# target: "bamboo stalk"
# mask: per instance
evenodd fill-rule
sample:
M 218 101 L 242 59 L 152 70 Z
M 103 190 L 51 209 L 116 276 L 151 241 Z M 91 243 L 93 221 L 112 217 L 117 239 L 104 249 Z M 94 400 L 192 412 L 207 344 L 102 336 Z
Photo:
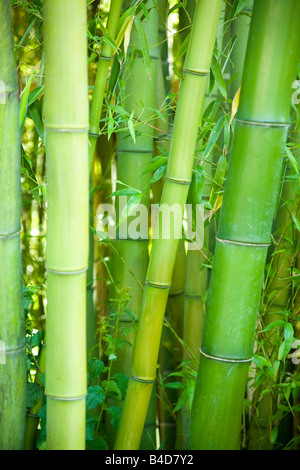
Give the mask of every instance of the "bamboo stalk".
M 165 239 L 161 237 L 154 239 L 148 268 L 141 312 L 134 349 L 132 369 L 119 428 L 115 445 L 115 449 L 134 449 L 138 447 L 153 386 L 159 349 L 163 318 L 171 282 L 173 268 L 177 251 L 178 241 L 172 232 L 172 226 L 170 239 Z M 191 39 L 185 65 L 184 79 L 181 84 L 168 165 L 161 202 L 169 207 L 176 202 L 182 208 L 186 201 L 191 177 L 198 129 L 216 34 L 222 1 L 200 0 L 197 5 L 194 24 L 192 28 Z
M 88 111 L 86 15 L 86 0 L 44 0 L 45 62 L 45 127 L 46 131 L 48 211 L 46 263 L 47 276 L 46 361 L 47 431 L 47 448 L 51 450 L 85 449 L 86 347 L 86 275 L 88 256 L 88 181 L 88 130 L 89 126 Z
M 1 63 L 0 74 L 0 180 L 0 195 L 1 205 L 0 228 L 0 259 L 2 267 L 0 277 L 0 397 L 1 404 L 0 421 L 0 450 L 20 450 L 24 448 L 24 438 L 26 418 L 26 371 L 25 332 L 22 291 L 22 272 L 20 238 L 21 204 L 21 173 L 20 136 L 18 112 L 18 88 L 16 66 L 14 56 L 14 43 L 12 31 L 11 12 L 9 0 L 0 2 L 0 13 L 1 17 L 0 28 L 0 59 Z
M 194 398 L 188 444 L 188 449 L 238 449 L 243 402 L 249 365 L 252 357 L 255 328 L 267 250 L 270 242 L 270 234 L 280 179 L 283 153 L 289 124 L 290 88 L 296 74 L 300 44 L 299 27 L 300 3 L 292 0 L 283 3 L 278 0 L 255 1 L 247 49 L 239 108 L 236 121 L 234 140 L 227 177 L 216 247 L 212 276 L 209 291 L 198 375 Z M 272 76 L 272 89 L 269 85 Z
M 154 127 L 147 125 L 147 121 L 152 117 L 156 104 L 156 92 L 158 49 L 158 18 L 157 9 L 153 0 L 143 2 L 149 13 L 149 19 L 143 18 L 142 9 L 136 18 L 142 25 L 148 46 L 150 62 L 148 71 L 142 55 L 143 46 L 138 30 L 132 29 L 129 46 L 127 54 L 133 62 L 129 64 L 128 73 L 124 76 L 125 88 L 124 93 L 125 97 L 122 105 L 129 115 L 133 115 L 135 120 L 137 134 L 134 141 L 128 128 L 123 130 L 117 137 L 117 180 L 132 188 L 142 192 L 144 196 L 140 202 L 149 212 L 150 186 L 151 173 L 144 173 L 146 166 L 151 162 L 153 151 Z M 117 219 L 120 223 L 115 242 L 116 252 L 113 256 L 112 274 L 116 285 L 120 287 L 124 294 L 124 288 L 130 298 L 125 308 L 133 314 L 136 323 L 138 322 L 143 292 L 142 287 L 145 279 L 148 261 L 148 231 L 141 230 L 140 236 L 136 240 L 126 229 L 126 237 L 121 236 L 122 222 L 119 217 L 121 203 L 117 195 L 116 200 L 116 209 Z M 155 441 L 155 400 L 152 399 L 154 410 L 149 409 L 146 425 L 141 444 L 142 449 L 153 448 L 153 442 Z M 128 376 L 130 372 L 130 366 L 132 358 L 132 347 L 126 347 L 119 351 L 118 363 L 115 363 L 114 372 L 120 372 Z M 119 320 L 120 339 L 123 331 L 131 327 L 131 333 L 126 339 L 133 345 L 135 340 L 135 329 L 132 324 L 132 319 L 125 310 Z M 127 220 L 127 229 L 136 217 L 130 215 Z M 121 184 L 117 184 L 117 189 L 125 189 Z M 148 434 L 153 435 L 149 440 Z M 117 296 L 121 294 L 114 292 Z

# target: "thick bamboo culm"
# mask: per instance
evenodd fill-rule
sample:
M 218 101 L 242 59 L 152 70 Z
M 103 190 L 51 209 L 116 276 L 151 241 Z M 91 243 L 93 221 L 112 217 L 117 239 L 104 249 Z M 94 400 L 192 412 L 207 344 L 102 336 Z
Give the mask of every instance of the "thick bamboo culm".
M 298 1 L 257 0 L 254 5 L 242 82 L 240 102 L 235 125 L 234 141 L 230 158 L 219 225 L 214 262 L 208 296 L 200 363 L 194 397 L 188 443 L 188 449 L 239 449 L 239 437 L 243 404 L 249 366 L 253 353 L 254 336 L 267 250 L 270 243 L 270 235 L 280 182 L 283 155 L 290 119 L 291 85 L 296 75 L 300 46 L 300 5 Z
M 89 188 L 88 142 L 89 117 L 87 69 L 86 0 L 44 0 L 45 70 L 45 118 L 47 165 L 47 193 L 48 197 L 46 267 L 47 272 L 46 363 L 47 429 L 47 449 L 52 450 L 79 450 L 85 447 L 86 350 L 86 274 L 88 258 Z
M 0 28 L 0 146 L 0 197 L 1 205 L 0 228 L 0 257 L 2 268 L 0 278 L 0 398 L 1 405 L 0 420 L 0 450 L 22 450 L 24 446 L 24 440 L 26 416 L 26 397 L 25 393 L 27 380 L 26 372 L 25 329 L 23 306 L 21 254 L 20 236 L 21 224 L 21 141 L 18 112 L 18 90 L 17 71 L 14 56 L 14 40 L 12 30 L 11 9 L 10 0 L 5 0 L 0 3 L 0 13 L 1 17 Z
M 132 367 L 126 396 L 115 445 L 115 449 L 138 449 L 155 377 L 163 321 L 179 239 L 173 233 L 174 226 L 170 225 L 170 239 L 166 239 L 161 236 L 153 241 L 144 291 L 142 308 L 135 342 Z M 181 84 L 174 125 L 169 158 L 160 209 L 164 203 L 168 208 L 177 203 L 182 209 L 186 201 L 191 179 L 197 135 L 205 92 L 216 35 L 221 6 L 221 0 L 200 0 L 197 4 L 194 22 L 192 28 L 191 38 L 184 68 L 184 78 Z M 189 128 L 185 125 L 189 120 Z

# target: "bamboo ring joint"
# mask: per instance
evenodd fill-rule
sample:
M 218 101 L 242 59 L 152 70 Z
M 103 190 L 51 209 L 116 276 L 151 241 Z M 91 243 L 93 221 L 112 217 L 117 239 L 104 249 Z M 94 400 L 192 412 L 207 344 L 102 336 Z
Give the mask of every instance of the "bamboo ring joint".
M 171 284 L 166 285 L 162 284 L 154 283 L 150 281 L 146 280 L 145 283 L 145 284 L 150 286 L 151 287 L 162 289 L 169 289 L 171 286 Z
M 283 123 L 273 122 L 261 121 L 243 120 L 244 119 L 235 118 L 235 121 L 241 124 L 257 126 L 273 128 L 273 127 L 282 128 L 286 128 L 290 127 L 291 124 L 289 123 Z
M 210 359 L 221 362 L 232 363 L 247 363 L 252 361 L 253 357 L 253 356 L 249 358 L 243 359 L 236 359 L 217 357 L 219 356 L 214 356 L 204 353 L 202 349 L 200 347 L 200 354 L 209 359 Z
M 258 247 L 265 248 L 270 246 L 270 243 L 260 243 L 242 242 L 233 240 L 223 239 L 219 237 L 216 237 L 216 240 L 221 243 L 235 244 L 237 245 L 253 247 Z
M 191 181 L 184 180 L 180 180 L 175 178 L 165 176 L 165 181 L 167 181 L 177 184 L 186 185 L 190 185 L 191 183 Z
M 87 395 L 87 393 L 86 393 L 83 395 L 75 397 L 58 397 L 50 395 L 46 393 L 45 394 L 46 396 L 51 399 L 59 401 L 75 401 L 85 399 Z
M 74 275 L 83 273 L 87 271 L 88 269 L 87 267 L 79 270 L 69 271 L 61 271 L 57 270 L 47 267 L 45 267 L 46 271 L 54 274 L 65 275 Z

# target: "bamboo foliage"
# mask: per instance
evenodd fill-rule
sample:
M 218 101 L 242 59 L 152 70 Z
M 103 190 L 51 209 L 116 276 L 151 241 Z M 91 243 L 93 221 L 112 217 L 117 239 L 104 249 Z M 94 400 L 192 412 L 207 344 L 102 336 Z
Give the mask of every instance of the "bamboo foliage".
M 1 205 L 0 226 L 0 258 L 2 268 L 0 278 L 0 397 L 1 404 L 0 421 L 0 450 L 21 450 L 24 446 L 24 438 L 26 414 L 26 401 L 25 397 L 26 379 L 25 330 L 23 307 L 20 232 L 21 210 L 21 174 L 20 135 L 18 111 L 18 87 L 16 67 L 14 56 L 14 43 L 12 29 L 10 0 L 1 1 L 0 8 L 1 21 L 0 26 L 0 58 L 1 62 L 0 77 L 0 194 Z
M 134 348 L 133 360 L 129 382 L 120 424 L 115 445 L 115 449 L 133 449 L 138 448 L 154 381 L 160 342 L 162 323 L 168 296 L 177 249 L 178 241 L 173 235 L 171 226 L 171 239 L 167 240 L 160 237 L 154 240 L 150 257 L 145 286 L 141 313 Z M 182 208 L 186 201 L 192 171 L 197 134 L 206 86 L 221 7 L 221 1 L 214 1 L 200 0 L 197 5 L 189 49 L 185 63 L 184 77 L 181 86 L 174 126 L 169 159 L 162 197 L 161 205 L 165 203 L 170 207 L 176 202 Z M 185 125 L 188 119 L 190 124 L 187 130 Z M 203 44 L 200 54 L 198 44 Z
M 252 357 L 255 328 L 265 262 L 280 179 L 283 153 L 289 124 L 290 88 L 296 73 L 299 54 L 299 3 L 292 0 L 284 3 L 277 0 L 255 1 L 249 36 L 233 145 L 227 177 L 217 239 L 212 276 L 209 291 L 198 375 L 194 398 L 188 444 L 189 449 L 236 449 L 238 445 L 242 410 L 249 363 Z M 276 80 L 270 89 L 270 79 L 276 76 Z M 290 52 L 288 60 L 286 54 L 287 46 Z M 276 101 L 272 96 L 276 89 Z
M 46 265 L 47 273 L 47 308 L 46 333 L 47 337 L 46 352 L 47 437 L 47 449 L 85 449 L 86 347 L 85 333 L 86 329 L 86 274 L 88 255 L 88 132 L 89 125 L 88 112 L 87 77 L 86 3 L 82 0 L 51 1 L 45 0 L 44 5 L 45 64 L 45 126 L 46 132 L 48 212 Z

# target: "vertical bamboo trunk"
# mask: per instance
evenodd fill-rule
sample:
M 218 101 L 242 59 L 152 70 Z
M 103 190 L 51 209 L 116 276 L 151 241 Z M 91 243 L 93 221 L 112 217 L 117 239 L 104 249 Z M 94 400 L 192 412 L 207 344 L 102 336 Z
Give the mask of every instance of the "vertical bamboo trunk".
M 45 62 L 45 117 L 47 164 L 47 183 L 48 205 L 46 266 L 47 272 L 46 369 L 47 421 L 47 448 L 51 450 L 76 450 L 85 448 L 86 347 L 86 274 L 88 258 L 88 130 L 89 126 L 88 111 L 86 18 L 86 0 L 44 0 Z
M 254 336 L 266 256 L 279 186 L 283 154 L 290 118 L 291 85 L 296 74 L 300 46 L 299 23 L 300 4 L 296 1 L 265 0 L 255 1 L 249 37 L 242 83 L 241 99 L 237 116 L 233 146 L 231 154 L 217 239 L 213 270 L 209 291 L 198 375 L 194 398 L 188 444 L 189 449 L 238 449 L 242 409 L 249 365 L 253 352 Z
M 24 448 L 24 439 L 26 416 L 26 400 L 25 396 L 26 379 L 25 331 L 22 292 L 22 278 L 20 236 L 21 206 L 21 174 L 20 135 L 18 113 L 18 88 L 16 66 L 14 58 L 14 44 L 11 19 L 11 8 L 9 0 L 1 1 L 0 8 L 1 21 L 0 26 L 0 59 L 1 63 L 0 74 L 0 193 L 1 206 L 0 227 L 0 257 L 2 269 L 0 276 L 0 398 L 1 405 L 0 420 L 0 450 L 20 450 Z
M 147 273 L 142 306 L 135 343 L 131 373 L 120 424 L 115 445 L 115 449 L 134 449 L 138 447 L 154 382 L 164 314 L 171 282 L 172 274 L 179 240 L 174 236 L 173 227 L 171 223 L 169 239 L 163 238 L 161 234 L 158 238 L 154 239 Z M 197 5 L 189 49 L 185 63 L 184 76 L 181 86 L 175 119 L 169 159 L 160 208 L 163 204 L 170 209 L 175 202 L 181 208 L 181 212 L 186 201 L 191 178 L 198 129 L 216 34 L 222 1 L 200 0 Z M 178 217 L 177 222 L 182 222 L 182 217 Z

